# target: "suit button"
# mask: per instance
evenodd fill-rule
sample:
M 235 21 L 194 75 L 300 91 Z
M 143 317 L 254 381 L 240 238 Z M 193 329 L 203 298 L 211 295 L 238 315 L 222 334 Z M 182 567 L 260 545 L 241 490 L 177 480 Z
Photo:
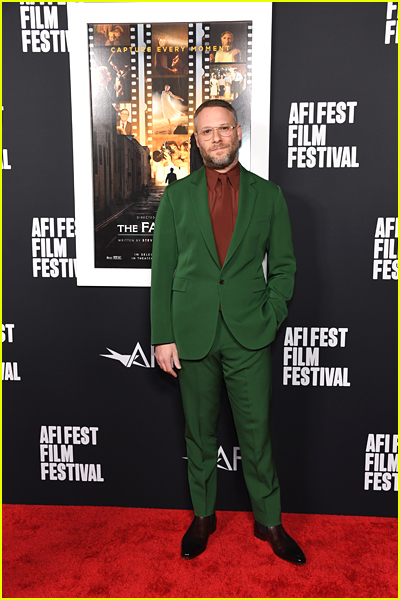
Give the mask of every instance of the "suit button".
M 219 282 L 219 284 L 223 285 L 225 282 L 222 278 Z

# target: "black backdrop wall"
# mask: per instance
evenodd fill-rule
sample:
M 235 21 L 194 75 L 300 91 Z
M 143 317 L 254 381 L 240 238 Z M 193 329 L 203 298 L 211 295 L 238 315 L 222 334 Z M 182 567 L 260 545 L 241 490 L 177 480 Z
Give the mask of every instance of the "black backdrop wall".
M 274 365 L 273 444 L 282 488 L 284 512 L 395 516 L 397 491 L 396 324 L 395 324 L 397 258 L 396 184 L 397 151 L 397 3 L 276 3 L 273 9 L 270 179 L 280 184 L 286 194 L 298 261 L 296 292 L 290 306 L 289 317 L 273 345 Z M 58 3 L 58 33 L 51 33 L 48 51 L 34 52 L 21 27 L 20 3 L 3 2 L 3 499 L 7 503 L 190 508 L 186 475 L 183 417 L 177 384 L 155 368 L 150 345 L 149 290 L 145 288 L 77 288 L 76 281 L 69 64 L 65 31 L 67 30 L 65 3 Z M 239 450 L 226 398 L 223 398 L 219 431 L 220 444 L 218 509 L 250 510 L 242 476 Z M 50 228 L 54 227 L 63 251 L 58 250 L 58 271 L 49 276 L 37 270 L 38 258 L 57 256 Z M 115 361 L 103 356 L 114 352 Z

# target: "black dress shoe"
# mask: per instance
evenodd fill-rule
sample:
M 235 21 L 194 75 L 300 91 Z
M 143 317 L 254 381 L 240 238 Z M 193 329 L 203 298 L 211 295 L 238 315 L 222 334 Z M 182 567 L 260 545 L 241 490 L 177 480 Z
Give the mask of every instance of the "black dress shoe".
M 254 530 L 254 535 L 259 539 L 263 541 L 268 541 L 272 549 L 277 556 L 282 559 L 298 565 L 302 565 L 306 563 L 306 557 L 298 545 L 286 532 L 281 524 L 276 526 L 267 527 L 255 521 Z
M 216 529 L 216 516 L 215 513 L 213 515 L 206 517 L 194 517 L 194 518 L 189 528 L 183 537 L 182 542 L 182 547 L 181 556 L 186 559 L 190 559 L 195 557 L 205 551 L 209 537 Z

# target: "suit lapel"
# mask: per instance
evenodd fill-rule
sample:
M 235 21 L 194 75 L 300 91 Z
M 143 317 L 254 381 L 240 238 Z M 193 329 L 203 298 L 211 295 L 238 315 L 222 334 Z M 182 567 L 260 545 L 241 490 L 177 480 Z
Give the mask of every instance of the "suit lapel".
M 193 188 L 191 192 L 191 197 L 193 206 L 197 220 L 199 226 L 203 237 L 209 251 L 216 263 L 220 267 L 214 236 L 209 209 L 208 198 L 207 183 L 205 171 L 205 166 L 198 170 L 193 178 Z
M 257 192 L 253 185 L 256 181 L 253 175 L 241 166 L 240 170 L 239 202 L 237 219 L 227 255 L 223 266 L 225 267 L 228 262 L 232 257 L 240 244 L 250 223 L 254 208 L 257 196 Z
M 223 267 L 225 267 L 236 251 L 240 244 L 250 223 L 254 208 L 257 195 L 257 191 L 254 187 L 255 179 L 252 174 L 241 166 L 240 177 L 238 214 L 234 230 L 226 258 Z M 204 166 L 194 174 L 192 185 L 191 197 L 198 224 L 205 242 L 210 253 L 218 266 L 220 267 L 211 220 L 208 201 L 207 181 Z

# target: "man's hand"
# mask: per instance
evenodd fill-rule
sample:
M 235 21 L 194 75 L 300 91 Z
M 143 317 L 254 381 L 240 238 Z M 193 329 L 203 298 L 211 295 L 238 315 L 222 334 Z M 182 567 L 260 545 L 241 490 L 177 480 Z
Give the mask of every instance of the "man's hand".
M 172 368 L 171 357 L 174 364 L 177 369 L 181 369 L 181 366 L 179 360 L 177 348 L 175 343 L 171 343 L 167 344 L 163 344 L 155 345 L 155 357 L 158 364 L 162 370 L 176 377 L 178 376 Z

